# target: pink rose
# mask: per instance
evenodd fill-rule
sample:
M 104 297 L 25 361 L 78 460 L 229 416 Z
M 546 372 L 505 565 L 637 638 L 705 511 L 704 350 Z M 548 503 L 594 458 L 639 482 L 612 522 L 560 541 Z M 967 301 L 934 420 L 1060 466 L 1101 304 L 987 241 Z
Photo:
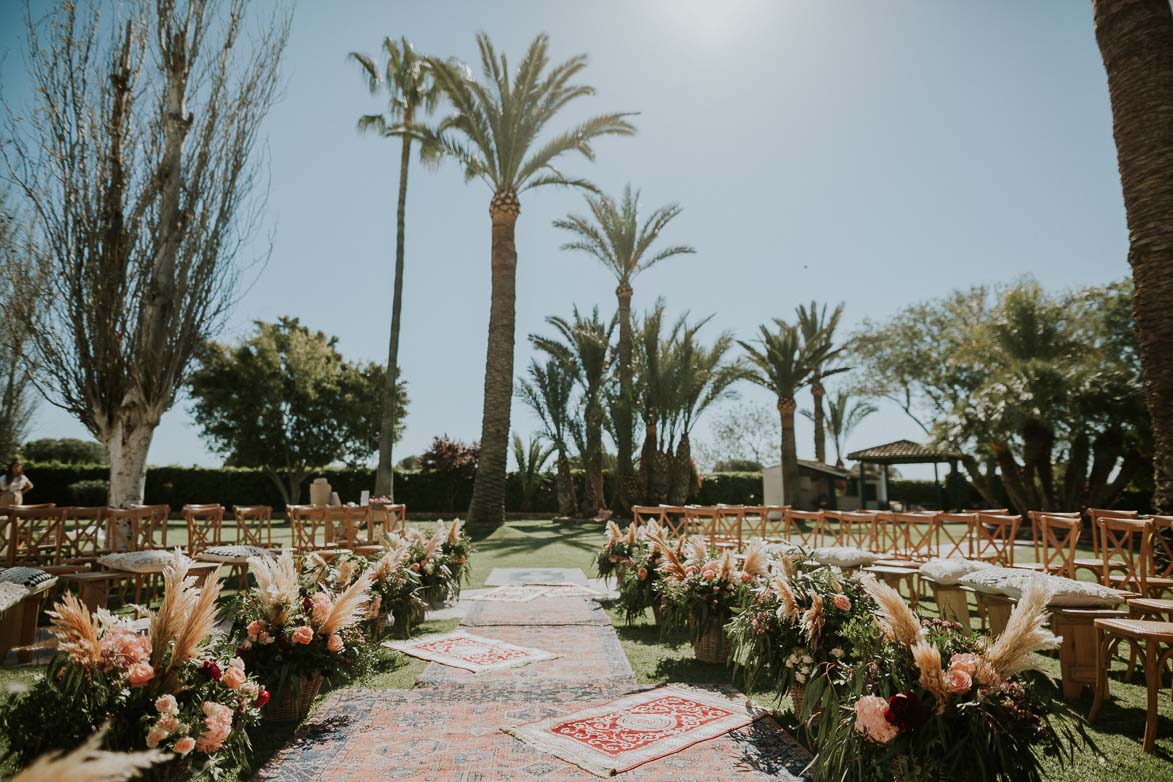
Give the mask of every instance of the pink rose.
M 314 634 L 312 627 L 304 625 L 294 629 L 291 638 L 293 643 L 298 644 L 308 644 L 312 642 Z
M 641 568 L 637 574 L 639 580 L 646 580 L 648 576 L 648 570 L 645 568 Z
M 159 730 L 163 731 L 165 735 L 169 735 L 175 732 L 179 726 L 178 720 L 175 715 L 168 714 L 164 714 L 159 719 L 156 726 Z
M 268 632 L 263 631 L 258 635 L 257 642 L 263 645 L 267 645 L 272 643 L 273 639 Z
M 969 692 L 973 685 L 973 681 L 971 675 L 963 670 L 959 667 L 952 667 L 946 672 L 945 677 L 948 690 L 951 694 L 961 694 Z
M 180 756 L 184 756 L 190 753 L 195 747 L 196 741 L 190 737 L 183 737 L 176 742 L 173 748 L 174 752 Z
M 221 682 L 230 689 L 238 689 L 247 679 L 245 671 L 241 668 L 233 666 L 228 668 L 222 675 Z
M 716 575 L 715 571 L 711 569 L 707 568 L 701 571 L 701 577 L 707 580 L 712 580 Z
M 158 726 L 154 726 L 149 732 L 146 739 L 146 744 L 148 748 L 153 749 L 158 747 L 159 743 L 165 739 L 167 734 L 162 731 Z
M 154 676 L 154 669 L 148 663 L 136 663 L 129 670 L 127 676 L 128 683 L 133 687 L 138 687 L 146 685 Z
M 740 579 L 742 583 L 748 583 L 753 580 L 753 576 L 749 573 L 743 570 L 740 574 Z
M 215 702 L 210 701 L 203 704 L 205 719 L 206 730 L 195 743 L 195 749 L 206 754 L 210 754 L 219 750 L 231 732 L 233 712 L 231 708 Z
M 852 608 L 852 603 L 850 599 L 847 595 L 841 593 L 835 595 L 833 599 L 833 605 L 839 610 L 848 611 Z
M 318 592 L 313 597 L 311 613 L 312 620 L 317 624 L 324 623 L 329 616 L 333 608 L 333 604 L 326 593 L 322 592 Z
M 169 714 L 173 715 L 178 713 L 178 704 L 176 699 L 172 694 L 167 694 L 156 699 L 155 704 L 157 711 L 162 714 Z
M 249 624 L 246 629 L 247 634 L 250 640 L 257 640 L 260 635 L 265 629 L 265 623 L 261 620 L 255 620 Z
M 949 665 L 950 669 L 957 669 L 963 671 L 968 675 L 973 676 L 977 669 L 980 659 L 977 655 L 968 653 L 962 653 L 960 654 L 955 654 L 950 658 Z
M 884 744 L 889 742 L 896 737 L 899 731 L 897 727 L 886 720 L 885 715 L 889 705 L 887 699 L 873 695 L 867 695 L 860 698 L 854 705 L 855 717 L 854 729 L 868 739 L 877 743 Z
M 344 645 L 341 636 L 337 634 L 331 634 L 328 638 L 327 647 L 330 652 L 337 653 L 342 651 Z

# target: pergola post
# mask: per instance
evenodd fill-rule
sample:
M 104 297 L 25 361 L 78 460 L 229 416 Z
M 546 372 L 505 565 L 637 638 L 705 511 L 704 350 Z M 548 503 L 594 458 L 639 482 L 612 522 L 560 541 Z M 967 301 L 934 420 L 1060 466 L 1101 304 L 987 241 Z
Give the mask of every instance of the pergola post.
M 936 493 L 936 499 L 939 510 L 944 510 L 944 502 L 941 484 L 940 483 L 938 469 L 938 462 L 933 462 L 934 482 Z
M 888 486 L 889 470 L 889 465 L 885 462 L 881 467 L 877 492 L 877 501 L 881 510 L 889 510 Z

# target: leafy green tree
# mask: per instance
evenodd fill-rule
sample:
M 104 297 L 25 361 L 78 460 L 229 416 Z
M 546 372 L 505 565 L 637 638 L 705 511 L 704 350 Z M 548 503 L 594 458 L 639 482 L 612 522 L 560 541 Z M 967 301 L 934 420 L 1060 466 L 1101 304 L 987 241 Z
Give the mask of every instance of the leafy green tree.
M 554 451 L 553 446 L 543 441 L 542 437 L 531 437 L 527 443 L 523 442 L 520 436 L 514 433 L 512 440 L 514 457 L 517 464 L 517 474 L 522 493 L 520 511 L 530 511 L 533 505 L 533 501 L 540 487 L 546 465 Z
M 559 359 L 549 358 L 544 365 L 532 359 L 528 369 L 528 377 L 518 380 L 516 396 L 537 415 L 543 426 L 542 436 L 553 446 L 556 456 L 556 471 L 555 484 L 560 517 L 570 517 L 578 512 L 576 493 L 572 477 L 569 445 L 572 438 L 573 416 L 572 409 L 577 403 L 575 397 L 575 379 L 570 370 Z
M 416 54 L 410 42 L 404 37 L 398 43 L 386 36 L 383 45 L 386 61 L 381 70 L 371 56 L 350 52 L 349 58 L 359 64 L 372 97 L 382 90 L 388 95 L 388 113 L 363 115 L 358 121 L 360 131 L 374 132 L 385 138 L 398 138 L 400 142 L 400 164 L 396 218 L 395 264 L 388 357 L 380 415 L 379 455 L 375 485 L 375 496 L 394 497 L 393 447 L 399 428 L 399 409 L 396 405 L 399 367 L 398 360 L 405 257 L 405 217 L 409 167 L 412 143 L 419 134 L 413 128 L 420 124 L 420 115 L 430 115 L 439 103 L 441 93 L 433 78 L 429 60 Z
M 469 514 L 469 527 L 491 529 L 503 524 L 515 334 L 516 266 L 515 224 L 521 210 L 520 193 L 546 185 L 590 187 L 588 181 L 564 175 L 554 164 L 574 151 L 593 161 L 593 141 L 604 135 L 633 135 L 634 128 L 624 113 L 593 116 L 559 133 L 544 137 L 544 133 L 573 101 L 594 94 L 593 88 L 571 82 L 586 66 L 586 57 L 581 55 L 550 67 L 547 35 L 536 36 L 512 77 L 505 57 L 497 53 L 487 35 L 477 37 L 480 52 L 483 82 L 475 81 L 462 67 L 430 57 L 435 79 L 456 112 L 444 120 L 425 148 L 454 159 L 463 169 L 466 180 L 482 179 L 493 191 L 488 211 L 492 225 L 491 252 L 491 294 L 483 405 L 481 453 Z
M 617 508 L 625 512 L 629 506 L 628 494 L 633 474 L 634 427 L 633 346 L 631 303 L 633 292 L 632 281 L 638 274 L 671 257 L 696 252 L 690 245 L 676 245 L 653 249 L 661 233 L 682 209 L 675 203 L 658 208 L 641 222 L 639 211 L 640 193 L 627 184 L 621 202 L 602 194 L 585 196 L 592 216 L 570 215 L 554 222 L 554 226 L 574 234 L 575 238 L 563 245 L 562 249 L 586 252 L 613 273 L 617 281 L 618 355 L 616 361 L 619 386 L 613 417 L 614 433 L 617 450 Z
M 191 412 L 210 448 L 225 456 L 227 465 L 263 468 L 279 489 L 287 505 L 299 501 L 303 482 L 312 471 L 339 461 L 360 463 L 374 453 L 378 442 L 383 370 L 378 364 L 359 366 L 345 361 L 336 348 L 336 339 L 302 326 L 297 319 L 282 318 L 276 323 L 256 322 L 256 332 L 234 347 L 208 341 L 199 351 L 199 363 L 188 379 L 193 404 Z M 406 409 L 407 395 L 401 383 L 398 387 L 400 409 Z
M 838 326 L 843 313 L 843 304 L 838 305 L 829 315 L 825 304 L 820 308 L 816 302 L 812 301 L 808 309 L 805 305 L 799 305 L 797 312 L 797 324 L 804 342 L 816 342 L 825 338 L 834 343 L 834 333 Z M 825 414 L 823 404 L 825 389 L 822 382 L 825 367 L 819 365 L 815 370 L 815 376 L 810 384 L 813 404 L 813 412 L 811 419 L 813 423 L 815 460 L 826 464 L 826 453 Z

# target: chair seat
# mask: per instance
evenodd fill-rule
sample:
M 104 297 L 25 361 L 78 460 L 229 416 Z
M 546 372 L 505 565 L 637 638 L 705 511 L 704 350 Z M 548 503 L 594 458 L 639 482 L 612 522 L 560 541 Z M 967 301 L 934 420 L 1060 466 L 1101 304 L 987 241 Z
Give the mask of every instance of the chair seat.
M 1173 599 L 1137 598 L 1128 601 L 1128 607 L 1144 612 L 1163 614 L 1173 614 Z
M 1095 619 L 1095 627 L 1124 637 L 1140 640 L 1153 640 L 1173 642 L 1173 622 L 1166 622 L 1119 618 Z
M 1083 568 L 1102 569 L 1103 563 L 1102 559 L 1098 558 L 1077 558 L 1072 561 L 1075 567 Z M 1108 564 L 1109 569 L 1123 569 L 1127 570 L 1127 564 L 1121 561 L 1110 560 Z
M 865 572 L 875 573 L 881 575 L 908 577 L 916 575 L 919 572 L 915 569 L 882 565 L 875 565 L 863 568 Z
M 1160 589 L 1173 589 L 1173 578 L 1153 577 L 1146 578 L 1146 586 L 1149 590 Z M 1127 584 L 1136 587 L 1140 585 L 1135 583 L 1135 579 L 1131 578 L 1126 574 L 1109 574 L 1109 580 L 1114 584 Z
M 1047 572 L 1051 569 L 1043 563 L 1033 562 L 1031 563 L 1017 563 L 1011 567 L 1017 569 L 1028 570 L 1038 572 Z

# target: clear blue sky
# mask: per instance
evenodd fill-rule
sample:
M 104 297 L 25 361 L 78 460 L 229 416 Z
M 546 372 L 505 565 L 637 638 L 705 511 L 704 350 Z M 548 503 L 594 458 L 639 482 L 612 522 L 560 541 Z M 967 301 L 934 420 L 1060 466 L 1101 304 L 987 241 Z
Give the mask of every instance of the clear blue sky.
M 554 60 L 585 52 L 591 59 L 582 79 L 598 88 L 575 112 L 639 111 L 637 137 L 601 141 L 596 164 L 574 160 L 564 166 L 615 193 L 628 181 L 641 188 L 649 206 L 677 200 L 685 207 L 668 238 L 695 245 L 699 253 L 669 261 L 636 281 L 635 306 L 643 310 L 663 295 L 674 312 L 716 313 L 711 328 L 749 336 L 757 325 L 812 299 L 846 302 L 846 323 L 890 315 L 909 302 L 965 286 L 1031 274 L 1050 289 L 1101 283 L 1127 275 L 1127 236 L 1114 154 L 1108 98 L 1088 2 L 725 2 L 668 0 L 568 2 L 340 2 L 300 2 L 286 56 L 284 96 L 267 121 L 272 186 L 267 220 L 274 242 L 271 262 L 240 302 L 224 338 L 246 334 L 251 320 L 293 315 L 337 337 L 351 358 L 385 361 L 393 259 L 397 145 L 355 133 L 357 115 L 380 109 L 345 56 L 350 49 L 375 53 L 384 35 L 406 36 L 422 51 L 476 61 L 474 34 L 484 30 L 515 62 L 536 32 L 549 32 Z M 464 184 L 454 165 L 433 172 L 414 165 L 409 193 L 402 365 L 412 402 L 399 456 L 421 451 L 435 434 L 478 438 L 489 291 L 489 193 L 483 183 Z M 563 253 L 551 220 L 582 205 L 577 193 L 548 190 L 525 195 L 518 227 L 518 368 L 529 360 L 525 334 L 541 329 L 544 316 L 599 303 L 608 314 L 614 305 L 613 280 L 586 258 Z M 151 453 L 151 463 L 214 464 L 181 402 L 164 418 Z M 20 94 L 22 32 L 18 2 L 5 2 L 0 13 L 5 91 Z M 852 448 L 920 435 L 917 427 L 886 405 L 852 437 Z M 33 436 L 84 435 L 69 417 L 44 403 Z M 813 454 L 807 421 L 799 420 L 799 456 Z M 536 422 L 515 403 L 514 424 L 524 434 Z M 746 385 L 743 398 L 766 398 Z M 707 437 L 703 420 L 693 442 Z

